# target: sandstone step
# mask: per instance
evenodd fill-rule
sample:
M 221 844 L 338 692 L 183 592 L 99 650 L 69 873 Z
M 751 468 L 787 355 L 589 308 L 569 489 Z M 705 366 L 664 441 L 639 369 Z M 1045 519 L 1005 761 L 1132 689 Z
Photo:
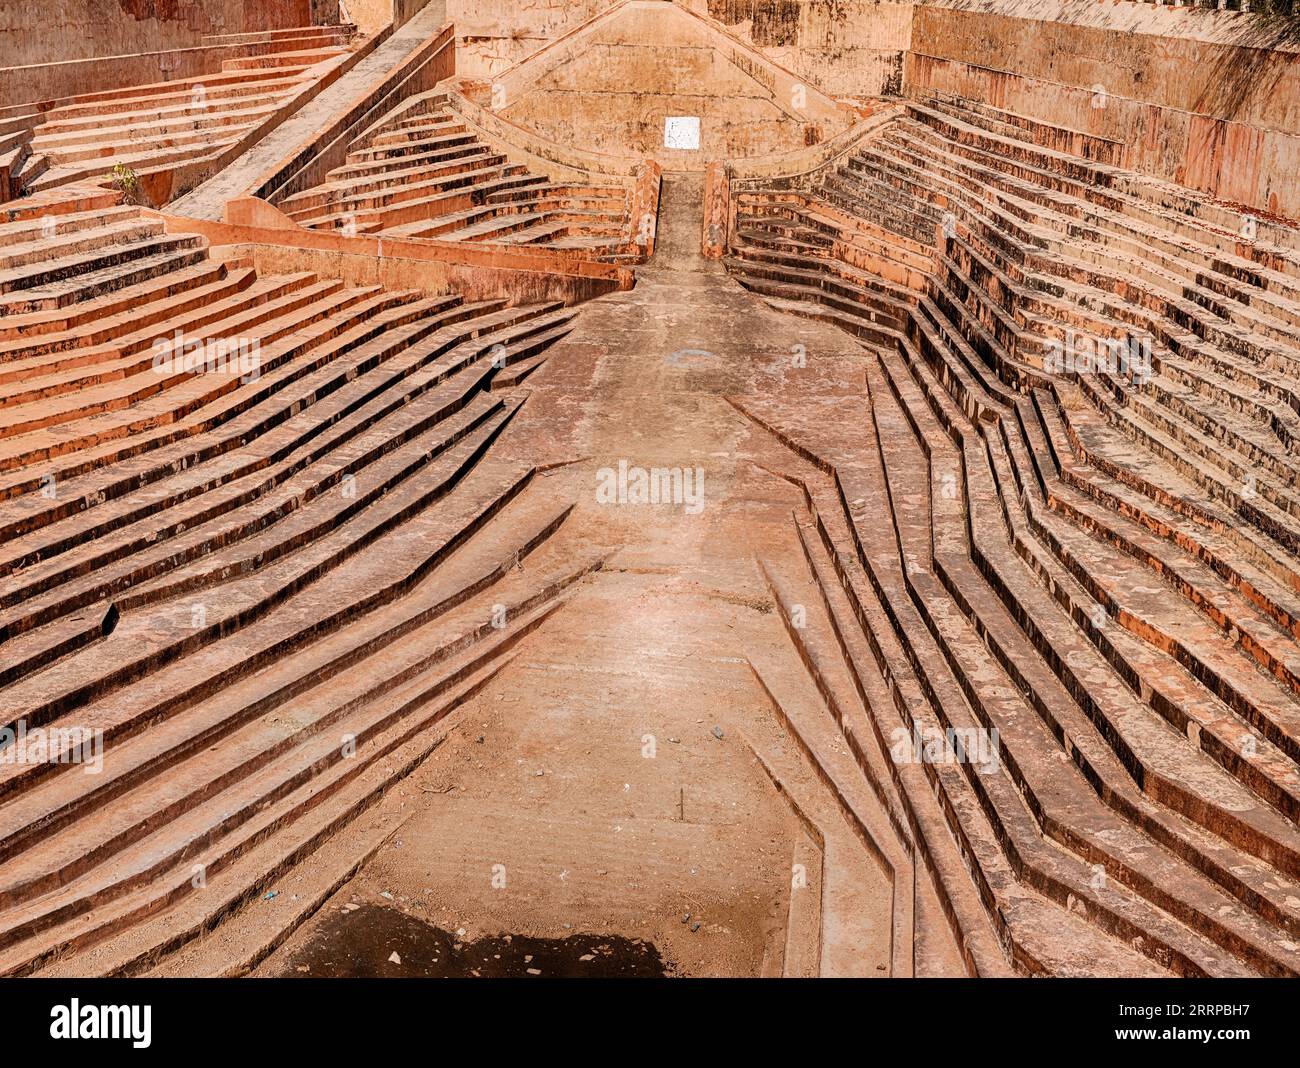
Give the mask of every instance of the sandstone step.
M 304 37 L 323 38 L 347 38 L 356 33 L 356 24 L 346 23 L 337 24 L 294 27 L 260 30 L 238 33 L 213 34 L 204 36 L 201 43 L 205 47 L 284 40 Z
M 292 67 L 310 67 L 347 54 L 346 48 L 325 46 L 235 59 L 230 59 L 222 61 L 222 71 L 227 72 L 260 69 Z
M 175 270 L 196 265 L 206 259 L 206 245 L 201 238 L 184 235 L 170 235 L 107 248 L 94 256 L 69 258 L 63 262 L 48 261 L 20 275 L 25 288 L 11 288 L 0 299 L 0 318 L 61 309 L 128 286 L 132 286 Z M 43 284 L 33 285 L 39 278 Z

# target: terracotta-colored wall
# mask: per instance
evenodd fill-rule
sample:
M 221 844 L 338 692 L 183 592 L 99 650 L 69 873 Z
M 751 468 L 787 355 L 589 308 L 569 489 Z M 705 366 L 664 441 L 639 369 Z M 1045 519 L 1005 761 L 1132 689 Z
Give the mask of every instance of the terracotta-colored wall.
M 0 0 L 0 64 L 6 67 L 197 46 L 204 34 L 233 33 L 311 25 L 313 18 L 313 0 L 35 0 Z
M 535 52 L 555 38 L 593 17 L 614 4 L 615 0 L 456 0 L 446 0 L 446 18 L 456 26 L 458 51 L 457 68 L 460 75 L 476 78 L 491 78 Z
M 783 152 L 824 141 L 848 126 L 856 115 L 785 69 L 775 65 L 685 6 L 641 0 L 630 0 L 544 50 L 515 71 L 501 75 L 491 84 L 492 95 L 502 101 L 501 115 L 558 142 L 568 140 L 596 153 L 654 158 L 666 168 L 700 170 L 711 159 L 734 159 Z M 674 115 L 699 119 L 699 148 L 670 148 L 665 145 L 665 120 Z
M 445 6 L 443 0 L 345 0 L 345 5 L 350 19 L 357 27 L 359 32 L 369 35 L 375 34 L 391 23 L 399 26 L 405 23 L 428 4 L 432 3 L 436 6 Z
M 912 10 L 911 0 L 677 0 L 682 5 L 717 20 L 736 36 L 824 91 L 836 96 L 870 96 L 899 91 L 902 77 L 902 61 L 911 36 Z
M 909 0 L 675 0 L 681 6 L 714 19 L 760 52 L 833 95 L 873 95 L 898 89 L 911 23 Z M 447 0 L 447 17 L 457 25 L 460 73 L 475 78 L 491 78 L 612 5 L 614 0 Z
M 349 19 L 357 26 L 359 32 L 372 36 L 391 22 L 393 13 L 393 0 L 344 0 Z
M 1240 203 L 1296 218 L 1300 212 L 1300 35 L 1293 31 L 1290 44 L 1252 16 L 1134 3 L 1099 3 L 1094 0 L 943 0 L 915 8 L 911 50 L 906 60 L 905 87 L 909 92 L 930 87 L 956 93 L 1056 124 L 1126 142 L 1130 167 Z

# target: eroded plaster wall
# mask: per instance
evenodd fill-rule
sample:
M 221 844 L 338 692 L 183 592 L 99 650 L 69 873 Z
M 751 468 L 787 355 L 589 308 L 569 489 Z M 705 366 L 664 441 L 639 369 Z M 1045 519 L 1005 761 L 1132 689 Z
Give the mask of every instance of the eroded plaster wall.
M 1136 169 L 1266 211 L 1300 218 L 1300 26 L 1289 30 L 1250 16 L 1136 3 L 1085 0 L 937 0 L 915 8 L 911 48 L 904 68 L 907 91 L 937 88 L 1060 125 L 1120 140 L 1129 146 L 1127 163 Z
M 313 20 L 313 0 L 35 0 L 0 0 L 0 68 L 195 46 L 205 34 L 232 33 L 310 25 Z
M 507 98 L 501 112 L 507 120 L 538 131 L 546 138 L 617 156 L 651 157 L 667 168 L 700 169 L 711 159 L 740 159 L 788 151 L 823 141 L 849 125 L 854 114 L 743 47 L 708 22 L 669 4 L 640 0 L 620 7 L 583 30 L 581 37 L 558 43 L 516 73 L 504 75 L 492 85 L 493 94 Z M 667 120 L 699 126 L 698 142 L 677 146 L 666 135 Z
M 777 62 L 834 96 L 871 96 L 900 91 L 904 55 L 911 37 L 912 3 L 883 0 L 681 0 L 682 5 L 712 18 L 773 61 Z
M 458 53 L 458 74 L 472 78 L 489 79 L 531 55 L 555 38 L 587 21 L 613 5 L 616 0 L 446 0 L 447 19 L 456 26 Z
M 892 0 L 676 0 L 680 6 L 715 19 L 743 41 L 832 95 L 869 96 L 899 89 L 903 57 L 909 39 L 911 3 Z M 612 6 L 615 0 L 447 0 L 448 18 L 456 24 L 460 50 L 460 73 L 470 77 L 488 79 L 544 47 L 547 43 Z
M 400 26 L 427 6 L 446 9 L 445 0 L 343 0 L 348 18 L 363 35 L 374 35 L 391 23 Z

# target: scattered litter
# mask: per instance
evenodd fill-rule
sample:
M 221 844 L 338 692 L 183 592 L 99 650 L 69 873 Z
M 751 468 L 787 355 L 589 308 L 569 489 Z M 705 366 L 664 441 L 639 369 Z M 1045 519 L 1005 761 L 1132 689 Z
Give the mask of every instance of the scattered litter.
M 541 973 L 540 969 L 531 968 L 527 969 L 527 974 L 534 975 L 540 975 Z
M 402 962 L 400 955 L 395 951 L 388 958 L 389 962 L 400 965 Z
M 716 738 L 721 739 L 724 737 L 724 732 L 720 726 L 715 726 L 711 729 L 713 734 Z
M 263 900 L 269 900 L 273 899 L 278 896 L 278 891 L 270 890 L 264 895 Z
M 595 959 L 595 955 L 590 953 L 581 956 L 579 960 L 583 962 L 587 962 L 591 961 Z
M 393 900 L 393 896 L 389 891 L 381 892 L 380 896 L 388 900 Z
M 700 921 L 695 921 L 691 926 L 692 932 L 696 932 L 700 929 L 701 925 Z

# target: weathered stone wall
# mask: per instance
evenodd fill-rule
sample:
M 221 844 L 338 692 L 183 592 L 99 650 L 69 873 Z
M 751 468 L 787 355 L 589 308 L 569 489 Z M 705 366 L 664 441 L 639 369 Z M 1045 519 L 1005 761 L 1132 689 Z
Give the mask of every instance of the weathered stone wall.
M 1238 14 L 1130 3 L 1099 3 L 1094 0 L 934 0 L 915 9 L 911 48 L 906 61 L 905 85 L 909 92 L 934 87 L 1044 120 L 1126 142 L 1130 167 L 1266 211 L 1300 218 L 1300 32 Z
M 886 0 L 679 0 L 682 5 L 712 17 L 741 39 L 826 92 L 836 96 L 869 96 L 900 91 L 903 58 L 911 36 L 912 3 Z
M 436 7 L 446 7 L 442 0 L 344 0 L 349 19 L 357 26 L 359 32 L 372 36 L 391 23 L 398 27 L 411 19 L 414 15 L 431 3 Z
M 711 159 L 737 159 L 783 152 L 822 142 L 850 124 L 855 115 L 793 74 L 757 55 L 709 22 L 681 6 L 637 0 L 616 8 L 571 37 L 553 44 L 522 67 L 493 81 L 492 92 L 503 99 L 502 115 L 511 122 L 534 129 L 551 140 L 575 143 L 591 151 L 621 156 L 651 156 L 666 168 L 701 169 Z M 699 122 L 699 142 L 696 148 L 676 148 L 665 145 L 665 120 L 675 115 Z
M 447 19 L 456 26 L 458 54 L 458 74 L 475 78 L 491 78 L 531 55 L 557 37 L 583 23 L 611 6 L 616 0 L 446 0 Z
M 910 34 L 911 4 L 894 0 L 676 0 L 680 6 L 715 19 L 743 41 L 832 95 L 867 96 L 898 90 L 901 81 L 902 59 Z M 447 0 L 448 19 L 457 25 L 460 73 L 474 78 L 491 78 L 614 4 L 615 0 Z
M 192 47 L 206 34 L 233 33 L 311 25 L 313 17 L 313 0 L 37 0 L 0 0 L 0 63 L 3 67 Z
M 357 26 L 359 32 L 368 35 L 375 34 L 392 21 L 394 0 L 345 0 L 345 5 L 349 19 Z

